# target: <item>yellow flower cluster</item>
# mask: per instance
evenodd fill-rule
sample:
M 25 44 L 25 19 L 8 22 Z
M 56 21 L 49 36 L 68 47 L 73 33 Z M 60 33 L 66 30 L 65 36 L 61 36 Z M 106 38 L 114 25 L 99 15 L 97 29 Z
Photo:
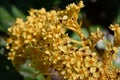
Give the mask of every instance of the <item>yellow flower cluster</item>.
M 110 29 L 114 31 L 114 46 L 118 47 L 119 45 L 120 47 L 120 42 L 119 44 L 120 40 L 120 36 L 119 38 L 120 34 L 120 26 L 117 24 L 113 25 L 112 26 L 111 24 Z
M 106 44 L 106 48 L 102 57 L 99 57 L 96 51 L 95 50 L 95 46 L 98 41 L 103 38 L 104 34 L 98 30 L 94 33 L 90 33 L 92 34 L 87 38 L 84 37 L 84 35 L 81 30 L 81 24 L 78 24 L 77 19 L 78 21 L 78 14 L 81 8 L 85 6 L 83 4 L 81 0 L 77 5 L 73 3 L 73 4 L 68 5 L 65 10 L 62 10 L 58 11 L 52 10 L 48 12 L 43 8 L 39 10 L 33 9 L 30 10 L 30 16 L 28 16 L 26 22 L 21 19 L 17 19 L 15 24 L 11 27 L 8 29 L 10 36 L 7 41 L 7 47 L 10 51 L 8 55 L 8 59 L 10 59 L 14 65 L 18 67 L 22 64 L 29 60 L 30 62 L 29 66 L 33 67 L 41 72 L 45 75 L 50 75 L 53 69 L 58 72 L 60 76 L 64 78 L 64 80 L 118 80 L 120 74 L 118 69 L 111 64 L 114 55 L 116 55 L 118 49 L 117 48 L 120 44 L 116 44 L 116 42 L 120 41 L 119 34 L 120 36 L 120 30 L 118 25 L 112 25 L 111 28 L 115 33 L 115 44 L 111 44 L 110 42 L 105 42 Z M 66 28 L 72 30 L 77 33 L 80 37 L 82 41 L 77 41 L 73 39 L 70 38 L 66 32 Z M 81 45 L 81 48 L 77 47 L 77 45 Z

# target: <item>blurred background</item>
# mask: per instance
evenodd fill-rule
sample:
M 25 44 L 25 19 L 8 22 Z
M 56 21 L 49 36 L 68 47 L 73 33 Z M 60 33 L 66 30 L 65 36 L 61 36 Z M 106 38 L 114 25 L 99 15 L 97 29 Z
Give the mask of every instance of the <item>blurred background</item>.
M 5 49 L 5 44 L 6 44 L 5 40 L 8 36 L 8 32 L 7 29 L 15 23 L 16 18 L 21 18 L 25 20 L 27 15 L 28 15 L 28 11 L 32 8 L 37 9 L 39 9 L 43 7 L 48 11 L 52 9 L 59 10 L 65 9 L 65 6 L 71 3 L 75 2 L 76 3 L 80 1 L 78 0 L 0 0 L 0 80 L 43 80 L 43 78 L 42 74 L 41 74 L 36 77 L 33 74 L 37 72 L 32 68 L 30 68 L 26 65 L 23 65 L 23 66 L 20 71 L 21 72 L 16 71 L 14 67 L 8 59 L 7 61 L 7 56 L 6 56 L 9 51 Z M 79 14 L 79 18 L 78 22 L 83 21 L 82 29 L 87 38 L 88 35 L 89 37 L 89 33 L 96 30 L 97 27 L 101 28 L 103 31 L 107 31 L 109 34 L 113 35 L 114 33 L 108 29 L 108 26 L 113 23 L 120 23 L 120 0 L 84 0 L 85 7 L 83 8 Z M 79 39 L 78 36 L 71 31 L 68 31 L 70 37 L 71 37 L 78 40 Z

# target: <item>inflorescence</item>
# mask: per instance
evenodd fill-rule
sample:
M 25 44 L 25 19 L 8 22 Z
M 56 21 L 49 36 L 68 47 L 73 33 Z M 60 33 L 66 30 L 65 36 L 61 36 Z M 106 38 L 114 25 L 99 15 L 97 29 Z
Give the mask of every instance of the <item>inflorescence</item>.
M 84 6 L 82 1 L 80 1 L 77 5 L 73 3 L 73 4 L 68 5 L 65 10 L 54 11 L 56 10 L 47 11 L 43 8 L 39 10 L 33 9 L 29 10 L 30 15 L 28 16 L 26 21 L 23 21 L 23 19 L 17 19 L 15 24 L 11 27 L 8 29 L 10 36 L 7 40 L 7 44 L 6 48 L 10 50 L 8 57 L 16 67 L 18 67 L 23 64 L 27 61 L 29 60 L 30 62 L 29 66 L 33 67 L 37 70 L 41 72 L 45 75 L 52 75 L 51 71 L 54 69 L 64 80 L 118 80 L 120 76 L 120 73 L 118 68 L 114 66 L 113 66 L 112 62 L 115 58 L 116 60 L 116 55 L 118 52 L 118 48 L 120 45 L 120 28 L 118 24 L 112 25 L 111 24 L 110 29 L 114 31 L 115 35 L 114 36 L 114 43 L 109 42 L 111 41 L 104 40 L 106 47 L 104 51 L 102 56 L 98 56 L 98 52 L 94 49 L 97 43 L 101 38 L 103 40 L 104 35 L 98 28 L 97 32 L 93 32 L 90 36 L 86 38 L 82 32 L 81 28 L 81 24 L 78 23 L 78 14 L 80 10 Z M 81 40 L 82 41 L 78 41 L 73 39 L 69 37 L 65 29 L 69 29 L 73 31 L 78 34 Z M 78 47 L 79 44 L 82 47 Z

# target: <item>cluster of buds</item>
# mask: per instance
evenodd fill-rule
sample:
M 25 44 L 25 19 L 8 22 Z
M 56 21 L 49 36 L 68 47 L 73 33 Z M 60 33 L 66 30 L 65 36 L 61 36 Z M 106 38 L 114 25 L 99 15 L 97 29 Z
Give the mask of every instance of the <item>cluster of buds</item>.
M 111 29 L 115 32 L 114 43 L 108 42 L 104 40 L 106 44 L 106 48 L 103 53 L 103 56 L 99 56 L 96 50 L 95 51 L 95 47 L 98 41 L 104 37 L 104 35 L 98 28 L 97 32 L 91 33 L 91 35 L 90 36 L 86 38 L 82 32 L 81 28 L 81 24 L 78 23 L 78 14 L 80 10 L 84 6 L 82 1 L 80 1 L 77 5 L 73 3 L 73 4 L 68 5 L 65 10 L 55 11 L 56 10 L 47 11 L 43 8 L 39 10 L 33 9 L 30 10 L 30 16 L 28 16 L 26 22 L 21 19 L 17 19 L 15 24 L 11 27 L 8 29 L 10 37 L 7 40 L 7 44 L 6 48 L 10 50 L 8 57 L 16 67 L 19 67 L 27 61 L 31 62 L 30 63 L 29 66 L 33 67 L 37 70 L 43 73 L 43 75 L 54 75 L 54 76 L 59 74 L 64 80 L 118 80 L 119 78 L 119 71 L 116 67 L 112 65 L 112 60 L 116 57 L 114 57 L 117 53 L 118 52 L 118 48 L 117 48 L 120 44 L 116 43 L 120 41 L 119 34 L 120 36 L 120 30 L 119 25 L 111 25 Z M 65 29 L 69 29 L 73 31 L 78 34 L 82 41 L 78 41 L 73 39 L 69 37 Z M 53 74 L 55 73 L 51 71 L 54 69 L 56 71 L 54 72 L 58 74 Z M 82 47 L 78 47 L 79 44 Z

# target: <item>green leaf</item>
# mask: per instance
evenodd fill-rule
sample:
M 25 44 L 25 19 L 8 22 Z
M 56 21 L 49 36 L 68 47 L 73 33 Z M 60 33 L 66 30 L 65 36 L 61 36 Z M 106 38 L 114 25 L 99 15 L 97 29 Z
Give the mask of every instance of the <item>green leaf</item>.
M 89 35 L 88 30 L 86 28 L 82 28 L 82 31 L 85 37 L 88 37 Z
M 12 6 L 12 12 L 15 18 L 20 18 L 25 19 L 25 15 L 17 8 L 18 7 Z
M 71 37 L 72 39 L 76 39 L 74 40 L 80 41 L 80 38 L 78 34 L 77 33 L 73 33 Z
M 120 24 L 120 10 L 119 8 L 118 14 L 115 20 L 115 23 Z
M 12 25 L 15 20 L 13 17 L 14 16 L 11 16 L 8 12 L 7 10 L 6 12 L 6 9 L 2 7 L 0 7 L 0 29 L 6 31 L 7 31 L 7 28 Z
M 37 80 L 45 80 L 44 76 L 41 74 L 40 74 L 37 76 Z
M 35 74 L 37 74 L 39 72 L 37 71 L 33 68 L 27 65 L 31 62 L 29 61 L 25 61 L 27 62 L 23 65 L 21 67 L 20 71 L 21 75 L 23 75 L 25 80 L 35 80 L 36 78 Z
M 102 30 L 102 26 L 98 25 L 91 25 L 90 28 L 90 32 L 96 32 L 97 30 L 98 27 L 101 31 Z

